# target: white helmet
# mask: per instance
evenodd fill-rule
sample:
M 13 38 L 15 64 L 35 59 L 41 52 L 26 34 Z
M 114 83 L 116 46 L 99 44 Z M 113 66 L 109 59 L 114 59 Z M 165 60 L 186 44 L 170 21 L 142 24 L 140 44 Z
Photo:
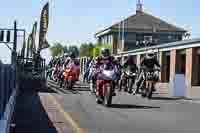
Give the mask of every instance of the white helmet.
M 149 49 L 146 53 L 147 58 L 152 58 L 156 55 L 153 53 L 155 53 L 153 49 Z
M 68 57 L 70 55 L 68 53 L 64 53 L 64 57 Z
M 67 57 L 66 60 L 70 61 L 72 59 L 69 57 Z

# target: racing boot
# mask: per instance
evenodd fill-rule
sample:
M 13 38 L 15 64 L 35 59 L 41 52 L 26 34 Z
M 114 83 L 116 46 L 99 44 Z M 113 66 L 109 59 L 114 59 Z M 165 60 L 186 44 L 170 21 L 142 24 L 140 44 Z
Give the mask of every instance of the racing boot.
M 112 96 L 116 96 L 115 89 L 115 83 L 113 83 Z

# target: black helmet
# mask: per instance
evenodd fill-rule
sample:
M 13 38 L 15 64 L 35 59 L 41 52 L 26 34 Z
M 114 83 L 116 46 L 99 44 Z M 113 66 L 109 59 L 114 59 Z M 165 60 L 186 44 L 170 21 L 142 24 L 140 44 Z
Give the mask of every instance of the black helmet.
M 134 57 L 133 55 L 128 55 L 128 62 L 132 64 L 135 62 Z
M 71 58 L 76 58 L 76 56 L 74 52 L 71 52 L 70 55 Z
M 66 58 L 69 57 L 69 53 L 64 53 L 64 57 Z
M 101 51 L 101 56 L 105 58 L 106 57 L 110 56 L 110 50 L 107 48 L 102 48 Z

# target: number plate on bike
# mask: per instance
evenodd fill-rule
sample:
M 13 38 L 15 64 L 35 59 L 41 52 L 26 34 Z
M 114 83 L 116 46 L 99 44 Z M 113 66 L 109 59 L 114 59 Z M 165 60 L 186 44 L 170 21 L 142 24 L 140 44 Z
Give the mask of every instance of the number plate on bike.
M 153 80 L 154 78 L 154 72 L 147 72 L 147 76 L 146 74 L 147 80 Z

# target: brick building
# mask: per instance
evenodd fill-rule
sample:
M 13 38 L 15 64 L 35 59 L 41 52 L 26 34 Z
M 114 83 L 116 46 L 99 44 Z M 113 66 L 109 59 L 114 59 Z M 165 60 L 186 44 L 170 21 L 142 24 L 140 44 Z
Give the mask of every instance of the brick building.
M 147 49 L 154 48 L 152 49 L 157 49 L 157 55 L 159 62 L 161 65 L 160 81 L 157 85 L 157 90 L 160 92 L 170 96 L 178 96 L 190 98 L 200 98 L 200 44 L 200 39 L 190 39 L 192 40 L 176 41 L 178 42 L 167 43 L 159 45 L 148 47 Z M 146 49 L 144 48 L 141 48 L 130 51 L 123 52 L 115 57 L 120 58 L 123 60 L 122 61 L 129 55 L 134 55 L 134 56 L 139 67 L 141 56 L 142 58 L 145 53 Z M 83 57 L 79 60 L 81 60 L 81 73 L 84 73 L 84 65 L 87 61 L 87 57 Z
M 139 67 L 141 58 L 145 55 L 146 50 L 152 48 L 157 50 L 157 57 L 161 65 L 160 81 L 157 85 L 157 88 L 160 92 L 165 93 L 170 96 L 178 96 L 190 98 L 200 98 L 200 39 L 181 40 L 186 32 L 184 29 L 176 27 L 161 20 L 142 11 L 142 5 L 139 3 L 137 7 L 136 15 L 134 15 L 124 20 L 124 29 L 126 36 L 124 39 L 124 46 L 120 43 L 122 38 L 117 38 L 119 33 L 117 27 L 120 27 L 119 23 L 97 33 L 96 36 L 100 43 L 106 43 L 110 41 L 113 47 L 113 52 L 116 58 L 120 58 L 122 62 L 126 59 L 128 55 L 133 55 Z M 143 45 L 136 45 L 138 41 L 140 44 L 145 40 L 150 41 L 150 45 L 146 47 Z M 88 57 L 83 57 L 85 58 L 81 58 L 81 62 L 85 63 Z M 103 39 L 107 37 L 111 39 Z M 84 64 L 81 65 L 84 67 Z M 125 48 L 122 50 L 120 49 Z
M 123 51 L 127 51 L 135 49 L 142 47 L 144 47 L 143 42 L 145 41 L 149 41 L 148 45 L 155 45 L 182 40 L 183 37 L 186 32 L 187 31 L 174 25 L 168 23 L 156 17 L 144 12 L 142 8 L 142 5 L 139 0 L 137 7 L 136 14 L 135 14 L 107 28 L 102 30 L 95 34 L 95 36 L 97 39 L 98 43 L 105 44 L 112 44 L 113 48 L 113 54 L 117 54 Z

